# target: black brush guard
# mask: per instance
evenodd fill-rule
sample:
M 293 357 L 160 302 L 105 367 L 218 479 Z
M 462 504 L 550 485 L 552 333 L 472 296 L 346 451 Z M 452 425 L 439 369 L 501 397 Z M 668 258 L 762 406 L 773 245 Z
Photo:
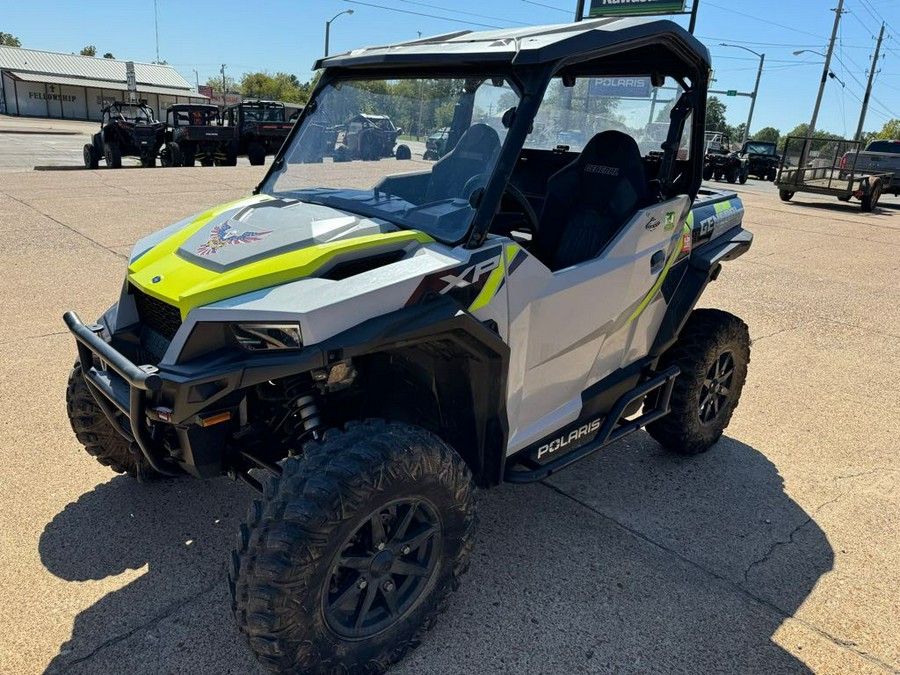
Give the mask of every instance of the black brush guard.
M 157 392 L 163 387 L 163 379 L 154 365 L 135 365 L 102 338 L 103 326 L 99 324 L 85 325 L 73 311 L 64 313 L 64 321 L 76 339 L 83 377 L 97 404 L 113 426 L 120 431 L 127 440 L 136 444 L 152 469 L 164 475 L 180 475 L 184 473 L 169 460 L 159 456 L 146 423 L 146 406 L 144 392 Z M 123 379 L 128 388 L 119 385 L 92 366 L 95 356 Z M 124 429 L 116 409 L 129 419 L 131 429 Z

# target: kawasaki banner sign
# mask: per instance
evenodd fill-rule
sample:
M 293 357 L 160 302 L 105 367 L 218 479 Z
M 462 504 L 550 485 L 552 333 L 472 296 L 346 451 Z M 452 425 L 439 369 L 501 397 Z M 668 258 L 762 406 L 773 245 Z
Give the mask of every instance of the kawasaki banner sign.
M 685 0 L 591 0 L 590 11 L 590 17 L 612 16 L 679 13 L 684 11 Z

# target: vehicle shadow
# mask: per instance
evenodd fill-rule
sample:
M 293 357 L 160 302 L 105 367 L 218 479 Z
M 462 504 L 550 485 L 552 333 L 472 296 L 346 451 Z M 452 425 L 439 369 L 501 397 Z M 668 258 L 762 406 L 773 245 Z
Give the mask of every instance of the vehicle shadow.
M 805 208 L 812 208 L 821 210 L 830 211 L 867 217 L 873 215 L 878 215 L 887 205 L 879 201 L 872 212 L 863 212 L 858 201 L 842 202 L 835 199 L 834 203 L 823 202 L 819 201 L 805 201 L 794 196 L 789 203 Z
M 793 614 L 834 561 L 830 544 L 814 520 L 786 495 L 776 467 L 757 450 L 726 437 L 708 454 L 694 458 L 672 457 L 641 432 L 539 485 L 505 487 L 480 493 L 480 530 L 471 568 L 449 608 L 419 648 L 391 671 L 398 674 L 429 673 L 684 672 L 803 673 L 811 670 L 771 639 L 785 618 Z M 223 480 L 205 482 L 186 480 L 143 486 L 117 476 L 69 505 L 46 526 L 40 542 L 41 559 L 49 571 L 65 580 L 80 581 L 112 577 L 128 570 L 142 570 L 141 575 L 78 614 L 69 639 L 46 672 L 132 672 L 255 673 L 259 671 L 232 624 L 223 566 L 251 496 L 245 488 Z

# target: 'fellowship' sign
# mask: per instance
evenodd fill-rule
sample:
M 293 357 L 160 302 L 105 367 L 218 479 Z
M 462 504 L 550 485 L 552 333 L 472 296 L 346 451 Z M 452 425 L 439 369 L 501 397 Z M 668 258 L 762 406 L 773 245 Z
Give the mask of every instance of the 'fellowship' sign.
M 592 17 L 652 14 L 666 14 L 684 12 L 685 0 L 591 0 L 590 11 L 589 15 Z

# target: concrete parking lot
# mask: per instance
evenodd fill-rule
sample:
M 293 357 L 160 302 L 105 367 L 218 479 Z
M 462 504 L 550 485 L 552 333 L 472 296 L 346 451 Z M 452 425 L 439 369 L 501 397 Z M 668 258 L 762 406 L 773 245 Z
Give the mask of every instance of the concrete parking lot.
M 450 608 L 419 648 L 392 673 L 900 673 L 900 446 L 896 429 L 900 414 L 900 200 L 887 198 L 872 215 L 833 200 L 798 195 L 793 204 L 780 203 L 771 185 L 753 181 L 739 188 L 756 241 L 750 253 L 728 265 L 702 301 L 737 313 L 748 322 L 754 342 L 748 382 L 731 426 L 715 449 L 698 458 L 671 457 L 642 432 L 544 482 L 526 487 L 507 486 L 480 494 L 480 530 L 472 567 Z M 120 171 L 9 172 L 0 178 L 0 265 L 6 290 L 0 310 L 0 453 L 0 593 L 6 610 L 0 614 L 0 671 L 11 673 L 261 673 L 233 627 L 223 569 L 252 494 L 226 479 L 138 485 L 97 465 L 74 440 L 65 417 L 64 389 L 76 350 L 60 319 L 67 308 L 93 319 L 117 297 L 128 251 L 137 238 L 186 215 L 247 194 L 262 175 L 262 167 Z

